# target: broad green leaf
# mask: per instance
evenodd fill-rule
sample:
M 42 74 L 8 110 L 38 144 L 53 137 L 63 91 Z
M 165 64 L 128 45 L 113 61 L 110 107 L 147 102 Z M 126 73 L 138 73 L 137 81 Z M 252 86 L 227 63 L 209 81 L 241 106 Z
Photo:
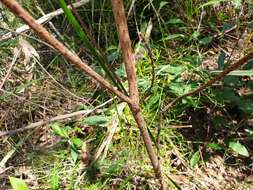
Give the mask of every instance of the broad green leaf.
M 198 151 L 196 151 L 192 156 L 190 160 L 190 165 L 193 169 L 198 162 L 199 162 L 200 158 L 200 152 Z
M 233 86 L 237 87 L 238 85 L 238 87 L 242 85 L 242 81 L 240 80 L 240 76 L 236 76 L 228 75 L 229 76 L 225 76 L 223 80 L 223 84 L 226 86 Z
M 79 138 L 72 138 L 71 140 L 71 144 L 72 142 L 78 149 L 82 147 L 83 141 Z
M 222 145 L 215 143 L 208 143 L 207 147 L 208 147 L 212 149 L 217 151 L 222 150 L 224 150 L 224 147 Z
M 233 71 L 226 75 L 233 76 L 253 76 L 253 70 L 236 70 L 234 71 Z M 210 74 L 218 74 L 224 71 L 220 70 L 215 70 L 210 72 L 212 73 Z
M 55 134 L 56 134 L 64 138 L 68 139 L 69 137 L 67 129 L 63 127 L 60 123 L 53 123 L 51 126 L 51 127 Z
M 190 84 L 192 83 L 187 84 L 183 83 L 171 83 L 169 86 L 170 89 L 172 93 L 173 93 L 179 96 L 189 92 L 193 90 L 196 87 L 195 84 Z
M 28 186 L 26 185 L 25 181 L 24 181 L 21 179 L 13 177 L 9 177 L 10 182 L 13 189 L 14 190 L 29 190 Z
M 229 143 L 229 148 L 230 148 L 237 153 L 244 156 L 248 157 L 249 155 L 249 153 L 245 146 L 241 144 L 241 143 L 237 141 L 237 142 L 232 141 L 230 142 Z
M 107 121 L 107 117 L 103 116 L 91 116 L 86 118 L 81 122 L 87 125 L 102 125 L 106 123 Z
M 218 58 L 218 69 L 223 69 L 225 64 L 226 55 L 224 51 L 222 49 Z
M 239 96 L 236 95 L 234 91 L 230 88 L 225 88 L 222 90 L 215 90 L 216 97 L 220 100 L 224 100 L 223 101 L 235 104 L 241 100 Z
M 58 190 L 59 188 L 59 181 L 58 172 L 55 168 L 51 173 L 51 175 L 50 186 L 51 190 Z

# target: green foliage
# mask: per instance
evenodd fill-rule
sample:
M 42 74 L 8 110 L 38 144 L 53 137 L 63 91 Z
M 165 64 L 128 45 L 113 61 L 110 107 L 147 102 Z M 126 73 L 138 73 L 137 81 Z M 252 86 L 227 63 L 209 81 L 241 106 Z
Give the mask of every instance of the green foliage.
M 192 156 L 190 160 L 190 165 L 193 169 L 199 161 L 200 159 L 200 152 L 198 151 L 196 151 Z
M 208 143 L 207 147 L 212 149 L 213 150 L 217 151 L 221 151 L 225 150 L 225 147 L 217 143 Z
M 55 123 L 51 125 L 51 127 L 55 134 L 56 134 L 66 139 L 67 139 L 69 138 L 68 133 L 68 132 L 67 128 L 66 128 L 59 123 Z
M 139 42 L 138 30 L 144 34 L 150 17 L 153 25 L 148 45 L 152 52 L 155 70 L 155 84 L 150 91 L 152 65 L 146 49 L 141 43 L 140 59 L 136 63 L 141 104 L 151 137 L 159 152 L 165 174 L 178 174 L 183 160 L 187 160 L 190 167 L 185 170 L 192 170 L 201 166 L 205 171 L 205 165 L 200 162 L 209 162 L 216 154 L 227 160 L 227 156 L 234 159 L 238 166 L 242 165 L 242 160 L 251 158 L 250 144 L 253 138 L 253 132 L 247 120 L 252 118 L 253 112 L 252 90 L 253 86 L 251 82 L 253 61 L 243 66 L 241 70 L 234 71 L 213 86 L 191 97 L 187 97 L 166 112 L 161 115 L 160 110 L 175 98 L 195 89 L 223 70 L 227 65 L 230 50 L 234 51 L 230 59 L 233 59 L 245 51 L 238 46 L 233 50 L 233 46 L 242 31 L 251 31 L 253 27 L 253 21 L 249 20 L 251 13 L 241 14 L 240 9 L 245 13 L 253 7 L 251 1 L 229 0 L 218 0 L 198 1 L 188 0 L 168 1 L 124 0 L 133 48 Z M 27 156 L 28 164 L 32 165 L 34 174 L 39 177 L 42 189 L 50 188 L 55 189 L 156 189 L 156 181 L 153 185 L 152 171 L 138 130 L 128 108 L 124 112 L 119 125 L 107 149 L 103 152 L 106 156 L 103 160 L 89 165 L 83 174 L 79 176 L 80 163 L 79 156 L 84 142 L 88 142 L 91 156 L 100 145 L 105 137 L 107 129 L 106 124 L 110 115 L 111 106 L 106 106 L 102 109 L 107 115 L 94 115 L 69 122 L 65 124 L 53 123 L 50 127 L 60 141 L 49 148 L 44 148 L 38 152 L 33 152 L 34 156 Z M 95 69 L 109 78 L 115 86 L 123 91 L 121 84 L 115 83 L 114 73 L 108 74 L 106 70 L 107 64 L 111 62 L 112 69 L 122 80 L 126 82 L 126 75 L 118 42 L 117 34 L 111 9 L 110 1 L 92 1 L 77 9 L 78 13 L 92 31 L 92 35 L 101 47 L 106 50 L 106 55 L 93 44 L 63 0 L 45 2 L 39 1 L 24 1 L 25 7 L 38 18 L 37 4 L 47 13 L 57 9 L 59 2 L 64 9 L 65 16 L 59 15 L 51 21 L 63 36 L 64 43 L 75 50 L 82 59 L 100 64 Z M 31 80 L 23 81 L 16 69 L 21 67 L 18 62 L 7 82 L 5 90 L 0 97 L 3 112 L 8 111 L 7 116 L 15 119 L 17 111 L 10 113 L 17 105 L 21 104 L 21 110 L 30 117 L 22 123 L 33 122 L 37 118 L 41 118 L 41 109 L 45 110 L 42 114 L 52 114 L 49 110 L 59 113 L 72 110 L 89 109 L 90 106 L 69 97 L 57 90 L 51 93 L 47 84 L 52 82 L 48 78 L 37 71 Z M 70 66 L 58 55 L 50 51 L 45 51 L 45 46 L 36 44 L 33 45 L 41 52 L 42 63 L 50 74 L 59 82 L 73 92 L 90 100 L 94 106 L 99 104 L 108 99 L 108 93 L 100 88 L 96 88 L 82 72 Z M 8 64 L 12 55 L 11 51 L 15 46 L 16 38 L 6 41 L 0 42 L 0 59 L 1 65 Z M 195 177 L 192 171 L 193 176 L 185 175 L 194 187 L 202 188 L 200 175 Z M 205 70 L 203 66 L 206 62 L 211 63 L 217 58 L 218 70 Z M 11 18 L 6 26 L 12 27 L 21 25 L 20 20 Z M 171 181 L 172 186 L 177 188 L 177 184 L 173 184 L 173 179 L 167 176 L 166 180 Z M 250 92 L 246 94 L 239 92 L 242 88 Z M 1 68 L 0 75 L 3 76 L 7 73 Z M 18 98 L 7 91 L 12 89 Z M 35 103 L 42 107 L 33 110 Z M 84 46 L 85 50 L 80 50 L 80 43 Z M 47 97 L 53 101 L 46 102 Z M 22 115 L 16 118 L 26 118 Z M 32 93 L 25 94 L 32 89 Z M 13 105 L 6 104 L 13 101 Z M 186 182 L 184 186 L 189 189 Z M 1 25 L 3 20 L 0 15 Z M 4 122 L 0 123 L 5 126 Z
M 17 178 L 13 177 L 9 177 L 10 182 L 13 189 L 14 190 L 29 190 L 29 189 L 24 180 Z
M 229 143 L 229 148 L 230 148 L 234 151 L 240 155 L 244 156 L 249 157 L 249 153 L 246 147 L 239 142 L 238 141 L 236 142 L 232 141 L 230 142 Z
M 55 169 L 51 172 L 51 176 L 50 185 L 51 190 L 58 190 L 59 188 L 59 179 L 58 174 L 59 176 L 57 169 Z
M 59 0 L 59 2 L 63 10 L 66 15 L 69 22 L 72 26 L 77 34 L 78 34 L 80 39 L 83 43 L 84 45 L 96 59 L 106 74 L 116 87 L 125 93 L 126 93 L 123 86 L 121 82 L 117 81 L 115 74 L 111 72 L 109 64 L 107 61 L 103 56 L 97 47 L 94 47 L 94 44 L 91 43 L 88 37 L 85 33 L 75 17 L 72 13 L 70 9 L 68 8 L 66 3 L 65 0 Z
M 107 120 L 108 120 L 107 117 L 103 116 L 99 116 L 95 115 L 96 116 L 90 116 L 86 118 L 82 121 L 82 123 L 88 125 L 92 125 L 97 126 L 106 124 Z

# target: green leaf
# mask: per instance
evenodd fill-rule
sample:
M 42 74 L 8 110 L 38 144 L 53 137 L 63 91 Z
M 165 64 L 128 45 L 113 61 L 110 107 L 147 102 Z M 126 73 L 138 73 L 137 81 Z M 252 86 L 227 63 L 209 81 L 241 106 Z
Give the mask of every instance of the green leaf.
M 83 142 L 80 138 L 72 138 L 71 141 L 72 144 L 76 146 L 74 147 L 77 147 L 79 150 L 82 146 Z
M 216 151 L 224 150 L 224 147 L 222 145 L 215 143 L 208 143 L 207 147 L 208 147 Z
M 91 116 L 86 118 L 81 122 L 87 125 L 96 125 L 94 126 L 98 125 L 102 125 L 106 123 L 107 121 L 107 117 L 103 116 Z
M 249 155 L 249 153 L 245 146 L 241 144 L 241 143 L 237 141 L 237 142 L 232 141 L 230 142 L 229 143 L 229 148 L 230 148 L 237 153 L 244 156 L 248 157 Z
M 187 84 L 183 83 L 171 83 L 169 86 L 170 91 L 178 96 L 185 94 L 191 91 L 196 88 L 195 84 L 191 83 Z
M 84 45 L 96 59 L 97 60 L 99 64 L 105 72 L 106 74 L 116 87 L 120 90 L 127 94 L 127 93 L 124 88 L 122 83 L 117 81 L 115 73 L 113 73 L 110 69 L 109 63 L 108 63 L 106 58 L 104 58 L 103 54 L 91 43 L 88 37 L 75 17 L 71 11 L 68 7 L 65 1 L 66 0 L 58 0 L 69 22 L 79 37 L 81 41 Z
M 51 127 L 55 134 L 56 134 L 64 138 L 68 139 L 69 137 L 67 129 L 63 127 L 60 123 L 53 123 L 51 126 Z
M 218 58 L 218 69 L 223 69 L 225 64 L 226 55 L 224 51 L 222 49 Z
M 14 190 L 29 190 L 29 189 L 25 182 L 21 179 L 13 177 L 9 177 L 10 182 L 13 189 Z
M 240 101 L 236 102 L 237 105 L 243 112 L 253 115 L 253 105 L 252 107 L 253 103 L 253 100 L 244 98 L 241 98 Z
M 184 22 L 179 18 L 174 18 L 170 19 L 167 23 L 168 24 L 184 24 Z
M 182 66 L 178 66 L 166 65 L 160 65 L 162 66 L 158 66 L 158 70 L 159 69 L 156 74 L 157 75 L 168 75 L 168 74 L 176 76 L 180 75 L 180 74 L 186 70 L 186 68 Z
M 58 171 L 55 169 L 54 169 L 51 174 L 51 178 L 50 183 L 51 190 L 58 190 L 59 188 L 59 182 Z
M 198 151 L 196 151 L 192 156 L 190 160 L 190 165 L 193 169 L 198 162 L 199 162 L 200 158 L 200 152 Z
M 224 23 L 222 27 L 221 32 L 223 32 L 223 33 L 228 30 L 232 28 L 234 25 L 232 25 L 228 23 Z
M 79 153 L 73 148 L 71 148 L 71 156 L 74 163 L 76 163 L 77 159 L 78 159 Z
M 226 75 L 231 76 L 253 76 L 253 70 L 236 70 L 234 71 L 233 71 Z M 215 70 L 210 72 L 212 73 L 210 74 L 218 74 L 222 72 L 222 70 Z
M 197 31 L 194 31 L 191 37 L 191 39 L 197 39 L 200 35 L 201 34 Z
M 205 37 L 199 40 L 199 43 L 202 45 L 207 45 L 211 43 L 213 39 L 213 37 L 211 36 L 207 36 L 209 37 Z
M 182 34 L 171 34 L 173 35 L 169 35 L 161 39 L 160 41 L 166 41 L 173 40 L 179 38 L 184 38 L 184 35 Z
M 242 69 L 244 70 L 248 70 L 253 69 L 253 60 L 252 60 L 247 63 L 248 64 L 243 65 Z
M 165 1 L 161 1 L 159 7 L 159 12 L 162 8 L 163 7 L 167 4 L 169 3 Z

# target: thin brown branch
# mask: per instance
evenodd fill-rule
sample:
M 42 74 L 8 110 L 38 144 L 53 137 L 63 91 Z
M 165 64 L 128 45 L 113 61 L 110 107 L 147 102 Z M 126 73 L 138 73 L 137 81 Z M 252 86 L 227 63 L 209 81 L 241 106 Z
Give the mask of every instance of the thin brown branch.
M 132 100 L 127 96 L 122 93 L 114 87 L 105 79 L 100 75 L 98 74 L 74 53 L 72 52 L 67 48 L 60 42 L 42 26 L 36 22 L 36 20 L 14 0 L 1 0 L 1 2 L 5 5 L 14 13 L 30 26 L 39 36 L 52 46 L 63 55 L 64 58 L 84 71 L 87 75 L 91 77 L 109 91 L 117 96 L 124 101 L 128 103 L 132 103 Z
M 54 11 L 45 15 L 44 15 L 40 18 L 35 21 L 39 24 L 42 24 L 47 22 L 51 20 L 53 18 L 59 15 L 64 13 L 65 12 L 61 9 L 58 9 Z M 1 35 L 0 41 L 9 39 L 13 37 L 18 34 L 23 33 L 29 30 L 30 29 L 29 25 L 23 25 L 15 30 L 15 33 L 10 32 L 2 36 Z M 91 0 L 82 0 L 80 1 L 75 3 L 72 5 L 76 8 L 81 6 L 89 2 Z
M 166 112 L 167 110 L 173 106 L 179 101 L 186 97 L 196 95 L 194 94 L 198 93 L 214 84 L 216 82 L 221 80 L 228 74 L 233 71 L 237 69 L 244 64 L 245 64 L 251 60 L 252 58 L 253 60 L 253 51 L 247 54 L 247 55 L 243 57 L 235 63 L 230 66 L 226 68 L 218 75 L 214 77 L 210 80 L 204 84 L 198 87 L 197 89 L 183 95 L 176 98 L 166 106 L 163 108 L 162 113 Z
M 130 98 L 134 100 L 136 104 L 139 104 L 139 99 L 137 83 L 137 78 L 135 68 L 135 64 L 134 55 L 132 50 L 131 43 L 129 35 L 128 28 L 125 16 L 125 13 L 122 0 L 112 0 L 112 6 L 118 32 L 119 38 L 119 42 L 122 49 L 123 56 L 126 69 L 127 76 L 129 85 L 129 90 Z
M 12 69 L 16 62 L 21 52 L 21 51 L 20 47 L 14 55 L 14 57 L 10 65 L 6 75 L 5 76 L 2 81 L 0 85 L 0 88 L 1 90 L 4 85 L 10 74 Z
M 104 52 L 100 47 L 98 43 L 96 41 L 92 35 L 90 28 L 88 27 L 87 26 L 83 20 L 82 20 L 80 15 L 74 6 L 74 3 L 73 5 L 72 0 L 68 0 L 68 2 L 71 8 L 73 13 L 79 22 L 83 31 L 84 32 L 85 32 L 88 38 L 91 42 L 94 47 L 98 50 L 101 56 L 101 57 L 104 61 L 104 62 L 113 76 L 117 81 L 120 84 L 122 84 L 122 82 L 119 77 L 118 77 L 109 63 L 108 64 L 107 58 Z M 124 92 L 126 92 L 125 89 L 124 90 L 123 88 Z
M 135 64 L 134 54 L 132 50 L 128 29 L 124 8 L 123 1 L 121 0 L 111 0 L 114 15 L 114 19 L 115 19 L 118 32 L 119 40 L 123 55 L 128 81 L 130 98 L 132 99 L 132 103 L 129 105 L 138 127 L 139 128 L 151 162 L 156 175 L 157 179 L 159 179 L 161 185 L 161 189 L 167 189 L 162 174 L 161 167 L 150 137 L 147 128 L 146 123 L 140 109 L 139 102 L 139 96 L 137 82 L 137 78 Z
M 18 129 L 7 131 L 0 131 L 0 138 L 5 136 L 9 136 L 29 130 L 39 127 L 43 125 L 49 124 L 49 123 L 57 121 L 63 121 L 73 117 L 81 116 L 82 114 L 82 117 L 86 116 L 92 113 L 102 107 L 106 105 L 111 102 L 114 98 L 111 99 L 96 107 L 90 110 L 83 110 L 67 114 L 61 115 L 59 115 L 55 117 L 49 119 L 43 120 L 33 123 L 30 124 L 24 127 Z

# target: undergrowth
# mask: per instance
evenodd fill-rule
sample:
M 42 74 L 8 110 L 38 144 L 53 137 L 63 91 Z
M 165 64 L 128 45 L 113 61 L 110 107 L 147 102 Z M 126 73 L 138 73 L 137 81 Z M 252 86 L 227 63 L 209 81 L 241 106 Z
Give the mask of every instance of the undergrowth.
M 252 61 L 243 67 L 244 74 L 238 70 L 213 86 L 192 97 L 185 98 L 169 110 L 162 114 L 160 110 L 175 98 L 192 90 L 207 81 L 218 72 L 252 49 L 253 5 L 251 1 L 201 1 L 183 0 L 175 1 L 127 0 L 125 4 L 131 38 L 133 47 L 137 50 L 139 39 L 138 31 L 144 33 L 151 18 L 153 26 L 148 45 L 152 53 L 151 57 L 144 43 L 140 44 L 141 53 L 136 62 L 141 103 L 153 142 L 156 146 L 168 184 L 174 189 L 252 189 L 252 136 L 253 132 Z M 0 169 L 0 189 L 10 189 L 9 175 L 23 179 L 31 189 L 156 189 L 160 186 L 155 178 L 139 133 L 128 107 L 124 107 L 123 114 L 119 114 L 118 101 L 114 100 L 86 117 L 79 117 L 66 121 L 53 123 L 9 137 L 2 137 L 0 156 L 4 158 L 12 150 L 16 151 Z M 63 58 L 45 44 L 39 42 L 33 32 L 29 31 L 24 35 L 17 35 L 11 39 L 0 41 L 0 70 L 1 80 L 6 75 L 14 53 L 14 48 L 20 47 L 20 38 L 24 39 L 35 49 L 39 56 L 30 55 L 29 62 L 24 52 L 18 59 L 0 93 L 0 121 L 1 131 L 17 129 L 37 121 L 80 110 L 91 109 L 112 98 L 87 76 L 67 63 Z M 125 87 L 126 78 L 110 3 L 108 0 L 92 1 L 76 9 L 77 10 L 113 70 L 121 79 Z M 56 30 L 49 24 L 45 25 L 52 33 L 85 60 L 102 75 L 106 75 L 106 71 L 102 70 L 97 59 L 84 44 L 64 15 L 60 15 L 51 20 Z M 36 18 L 43 16 L 39 8 L 48 14 L 60 7 L 57 0 L 49 0 L 45 3 L 40 1 L 21 0 L 22 5 Z M 22 22 L 0 5 L 0 34 L 2 35 L 21 26 Z M 110 122 L 116 117 L 120 118 L 112 139 L 108 144 L 108 149 L 103 151 L 98 160 L 94 161 L 92 159 L 114 125 Z M 152 87 L 152 76 L 155 80 Z

